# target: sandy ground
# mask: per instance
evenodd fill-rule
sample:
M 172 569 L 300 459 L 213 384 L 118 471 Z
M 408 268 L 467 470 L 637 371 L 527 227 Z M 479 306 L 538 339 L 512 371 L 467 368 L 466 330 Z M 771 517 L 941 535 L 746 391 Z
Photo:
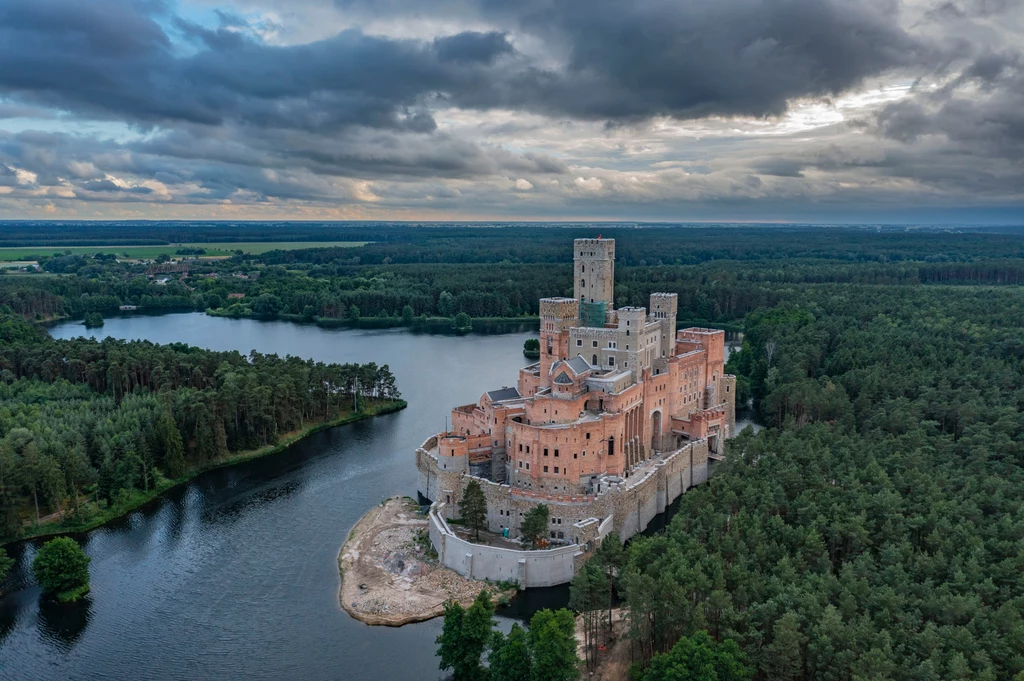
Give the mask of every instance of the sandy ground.
M 604 650 L 598 649 L 596 667 L 593 673 L 587 670 L 585 666 L 581 678 L 590 681 L 621 681 L 629 678 L 629 670 L 632 664 L 630 641 L 626 636 L 628 629 L 628 623 L 625 611 L 615 607 L 612 612 L 613 632 L 611 638 L 604 641 Z M 581 660 L 586 660 L 586 653 L 584 641 L 582 616 L 576 616 L 576 635 L 578 646 L 578 655 Z
M 428 525 L 427 517 L 417 514 L 418 506 L 409 499 L 396 497 L 372 509 L 355 525 L 339 554 L 339 567 L 342 578 L 340 601 L 343 608 L 353 617 L 371 625 L 399 626 L 440 616 L 447 600 L 454 599 L 468 607 L 486 583 L 466 579 L 427 556 L 415 540 L 418 531 L 426 532 Z

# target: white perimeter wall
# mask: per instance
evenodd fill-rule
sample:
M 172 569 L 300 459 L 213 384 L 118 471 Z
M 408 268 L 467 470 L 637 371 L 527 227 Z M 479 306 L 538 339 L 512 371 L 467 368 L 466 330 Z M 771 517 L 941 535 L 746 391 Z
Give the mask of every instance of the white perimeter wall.
M 573 545 L 546 550 L 529 551 L 502 548 L 469 543 L 453 533 L 444 518 L 444 502 L 435 502 L 429 509 L 429 532 L 430 538 L 442 564 L 468 578 L 495 581 L 515 581 L 523 588 L 551 586 L 570 582 L 574 576 L 576 556 L 582 553 L 580 546 Z

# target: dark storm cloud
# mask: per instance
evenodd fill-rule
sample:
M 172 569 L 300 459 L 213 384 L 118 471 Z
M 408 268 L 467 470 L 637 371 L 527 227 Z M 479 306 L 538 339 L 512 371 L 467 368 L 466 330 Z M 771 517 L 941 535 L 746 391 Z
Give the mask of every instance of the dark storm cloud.
M 895 185 L 962 193 L 1019 195 L 1024 151 L 1024 83 L 1019 45 L 1001 46 L 974 23 L 999 23 L 999 13 L 1016 11 L 1014 0 L 957 0 L 922 9 L 923 0 L 335 0 L 347 29 L 309 43 L 278 45 L 263 36 L 289 34 L 272 20 L 216 9 L 205 24 L 178 14 L 161 0 L 0 0 L 0 117 L 47 118 L 50 131 L 80 120 L 115 120 L 147 135 L 99 133 L 0 133 L 0 183 L 9 198 L 40 193 L 92 201 L 181 203 L 362 200 L 376 190 L 408 208 L 443 200 L 467 209 L 500 204 L 520 177 L 533 186 L 514 200 L 601 216 L 604 206 L 837 194 L 865 201 Z M 737 148 L 658 135 L 650 118 L 713 119 L 674 127 L 699 129 L 724 117 L 768 117 L 785 112 L 795 98 L 822 98 L 900 81 L 918 81 L 912 95 L 809 139 L 727 136 Z M 295 22 L 301 0 L 281 1 L 282 15 Z M 395 38 L 352 26 L 367 26 L 421 38 Z M 504 110 L 491 117 L 443 109 Z M 908 3 L 921 16 L 904 17 Z
M 45 105 L 78 113 L 148 125 L 181 121 L 211 125 L 239 122 L 258 126 L 329 130 L 357 124 L 429 133 L 435 125 L 423 107 L 435 92 L 453 92 L 480 86 L 497 56 L 513 51 L 502 34 L 463 33 L 428 43 L 367 36 L 356 29 L 344 31 L 331 38 L 304 45 L 277 47 L 258 43 L 222 17 L 222 27 L 212 31 L 174 17 L 170 19 L 187 38 L 200 44 L 198 52 L 182 55 L 151 13 L 151 5 L 107 0 L 9 0 L 0 7 L 0 90 L 27 103 Z
M 1024 56 L 1014 51 L 986 51 L 966 67 L 960 76 L 948 85 L 933 92 L 925 91 L 908 100 L 890 105 L 881 111 L 877 118 L 879 128 L 883 136 L 906 143 L 914 143 L 926 136 L 940 136 L 960 151 L 973 153 L 979 156 L 1024 159 Z
M 899 4 L 886 0 L 693 0 L 686 2 L 647 0 L 625 3 L 615 0 L 525 0 L 513 3 L 496 0 L 480 0 L 485 13 L 510 19 L 522 30 L 547 39 L 551 45 L 565 45 L 567 61 L 564 73 L 526 73 L 520 95 L 543 111 L 599 119 L 640 118 L 658 114 L 686 118 L 714 115 L 768 115 L 782 113 L 792 97 L 836 94 L 860 83 L 866 77 L 895 67 L 919 65 L 931 57 L 930 50 L 913 39 L 892 21 Z
M 212 125 L 238 121 L 259 126 L 327 130 L 355 124 L 427 132 L 434 128 L 427 109 L 437 97 L 463 107 L 486 109 L 499 106 L 591 119 L 633 119 L 651 116 L 764 115 L 782 112 L 792 97 L 838 93 L 885 69 L 920 63 L 927 51 L 891 22 L 892 3 L 879 0 L 696 0 L 689 2 L 594 0 L 486 0 L 465 8 L 547 42 L 553 53 L 564 52 L 561 66 L 540 67 L 516 51 L 505 32 L 465 32 L 428 41 L 401 40 L 367 35 L 354 28 L 310 44 L 280 47 L 258 43 L 239 17 L 222 12 L 218 29 L 208 29 L 172 16 L 160 16 L 161 5 L 109 0 L 8 0 L 0 10 L 0 88 L 25 102 L 146 124 L 179 120 Z M 199 49 L 187 55 L 175 48 L 158 19 L 173 25 Z

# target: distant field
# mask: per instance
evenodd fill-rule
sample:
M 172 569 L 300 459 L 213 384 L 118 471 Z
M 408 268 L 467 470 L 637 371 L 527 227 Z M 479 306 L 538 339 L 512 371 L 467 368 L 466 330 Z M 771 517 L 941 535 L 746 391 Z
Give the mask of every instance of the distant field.
M 206 257 L 220 257 L 232 255 L 236 249 L 249 254 L 259 254 L 274 250 L 292 250 L 310 248 L 337 247 L 359 247 L 368 242 L 345 241 L 347 242 L 250 242 L 228 243 L 186 243 L 161 246 L 110 246 L 66 247 L 60 246 L 0 247 L 0 261 L 19 261 L 32 260 L 34 256 L 47 256 L 68 251 L 82 255 L 93 255 L 97 253 L 112 253 L 134 259 L 151 259 L 163 254 L 174 257 L 178 249 L 193 248 L 203 248 L 206 252 Z

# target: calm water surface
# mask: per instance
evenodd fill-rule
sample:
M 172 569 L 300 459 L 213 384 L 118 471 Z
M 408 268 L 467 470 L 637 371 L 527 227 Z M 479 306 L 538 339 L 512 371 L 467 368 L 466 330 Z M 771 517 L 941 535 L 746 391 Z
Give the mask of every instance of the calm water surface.
M 515 383 L 518 368 L 528 363 L 520 351 L 529 333 L 461 337 L 411 334 L 403 331 L 330 330 L 288 323 L 214 318 L 197 313 L 108 319 L 103 328 L 87 332 L 80 323 L 65 323 L 50 329 L 57 339 L 86 334 L 166 343 L 183 342 L 212 349 L 287 354 L 331 362 L 373 362 L 390 365 L 410 406 L 401 412 L 319 433 L 278 455 L 208 473 L 122 520 L 79 537 L 91 558 L 92 592 L 85 601 L 68 607 L 48 604 L 26 574 L 38 543 L 28 542 L 8 548 L 19 563 L 0 602 L 0 679 L 44 681 L 50 679 L 441 679 L 434 653 L 440 620 L 397 628 L 368 627 L 350 618 L 337 604 L 339 577 L 335 558 L 351 527 L 366 510 L 387 496 L 416 493 L 414 450 L 431 433 L 442 431 L 451 406 L 476 401 L 483 391 Z M 564 600 L 564 590 L 541 590 L 516 603 L 521 612 Z

